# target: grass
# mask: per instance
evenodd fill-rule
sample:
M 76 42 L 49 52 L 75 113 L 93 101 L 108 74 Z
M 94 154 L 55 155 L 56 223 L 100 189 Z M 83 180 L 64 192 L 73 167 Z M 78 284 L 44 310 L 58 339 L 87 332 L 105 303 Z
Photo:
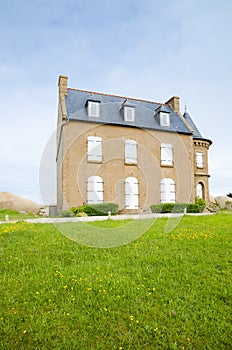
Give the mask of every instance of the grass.
M 78 244 L 66 238 L 52 224 L 31 224 L 22 222 L 0 225 L 1 288 L 0 303 L 0 349 L 81 349 L 143 350 L 166 349 L 213 349 L 218 350 L 231 349 L 232 340 L 231 293 L 231 249 L 232 215 L 223 213 L 211 216 L 197 217 L 184 217 L 173 231 L 165 233 L 166 219 L 158 219 L 150 229 L 134 242 L 116 248 L 98 249 Z M 86 224 L 88 228 L 99 227 L 109 230 L 122 227 L 129 222 L 104 221 Z M 73 223 L 73 228 L 77 229 L 79 223 Z
M 20 213 L 19 211 L 6 209 L 2 209 L 1 211 L 0 209 L 0 221 L 5 221 L 5 216 L 8 215 L 8 219 L 11 220 L 22 220 L 27 219 L 34 218 L 37 216 L 31 213 Z

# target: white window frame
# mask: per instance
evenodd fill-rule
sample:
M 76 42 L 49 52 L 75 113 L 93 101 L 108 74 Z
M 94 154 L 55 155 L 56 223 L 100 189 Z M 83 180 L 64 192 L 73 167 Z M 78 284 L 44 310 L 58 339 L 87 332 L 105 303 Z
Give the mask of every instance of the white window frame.
M 134 140 L 128 139 L 126 140 L 125 141 L 125 163 L 128 164 L 137 164 L 137 142 Z
M 135 108 L 130 106 L 124 106 L 124 119 L 125 121 L 129 121 L 134 122 L 135 118 Z
M 87 203 L 90 204 L 94 204 L 103 203 L 104 199 L 104 195 L 103 184 L 104 186 L 103 179 L 99 176 L 90 176 L 87 181 Z
M 93 162 L 102 162 L 102 138 L 98 136 L 88 136 L 87 140 L 88 146 L 88 150 L 87 157 L 88 161 Z
M 127 177 L 125 181 L 125 209 L 130 209 L 135 210 L 139 208 L 139 185 L 138 180 L 134 177 Z
M 161 143 L 161 165 L 164 166 L 173 166 L 173 145 L 169 143 Z
M 204 167 L 203 154 L 202 152 L 196 152 L 196 162 L 197 168 L 202 168 Z
M 99 118 L 100 116 L 100 102 L 92 101 L 88 101 L 88 117 L 95 117 Z
M 161 203 L 175 203 L 176 199 L 176 185 L 174 180 L 170 178 L 163 178 L 160 183 L 160 199 Z
M 163 126 L 170 126 L 170 114 L 166 112 L 160 112 L 160 125 Z

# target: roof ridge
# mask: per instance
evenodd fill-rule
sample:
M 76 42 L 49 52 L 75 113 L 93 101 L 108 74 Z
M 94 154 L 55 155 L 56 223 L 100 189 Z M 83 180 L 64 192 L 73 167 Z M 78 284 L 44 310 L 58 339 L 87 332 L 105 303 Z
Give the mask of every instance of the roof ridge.
M 169 104 L 159 102 L 143 99 L 130 97 L 124 96 L 113 94 L 106 93 L 100 92 L 95 91 L 87 90 L 72 88 L 68 87 L 68 90 L 72 90 L 82 92 L 87 92 L 93 94 L 97 94 L 107 96 L 122 98 L 126 99 L 139 101 L 142 102 L 146 102 L 156 104 L 167 106 L 169 106 Z

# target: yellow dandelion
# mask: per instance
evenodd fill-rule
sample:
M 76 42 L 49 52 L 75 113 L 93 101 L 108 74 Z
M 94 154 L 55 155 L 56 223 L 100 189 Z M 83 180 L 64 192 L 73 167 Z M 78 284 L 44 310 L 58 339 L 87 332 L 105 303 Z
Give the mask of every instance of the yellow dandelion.
M 134 316 L 130 315 L 132 316 L 129 317 L 132 322 L 134 320 Z

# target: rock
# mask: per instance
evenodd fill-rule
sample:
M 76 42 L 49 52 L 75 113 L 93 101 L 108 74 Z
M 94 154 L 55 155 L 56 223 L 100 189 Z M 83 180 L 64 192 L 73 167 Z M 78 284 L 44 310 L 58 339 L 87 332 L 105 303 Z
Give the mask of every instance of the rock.
M 220 209 L 224 209 L 226 206 L 226 202 L 231 202 L 232 205 L 232 198 L 225 196 L 217 196 L 219 197 L 215 197 L 215 201 L 217 205 L 218 205 Z
M 209 202 L 213 204 L 216 204 L 215 199 L 213 196 L 209 195 Z
M 21 211 L 25 212 L 29 212 L 37 215 L 39 212 L 42 206 L 32 201 L 27 199 L 8 192 L 0 192 L 0 209 L 7 209 Z

